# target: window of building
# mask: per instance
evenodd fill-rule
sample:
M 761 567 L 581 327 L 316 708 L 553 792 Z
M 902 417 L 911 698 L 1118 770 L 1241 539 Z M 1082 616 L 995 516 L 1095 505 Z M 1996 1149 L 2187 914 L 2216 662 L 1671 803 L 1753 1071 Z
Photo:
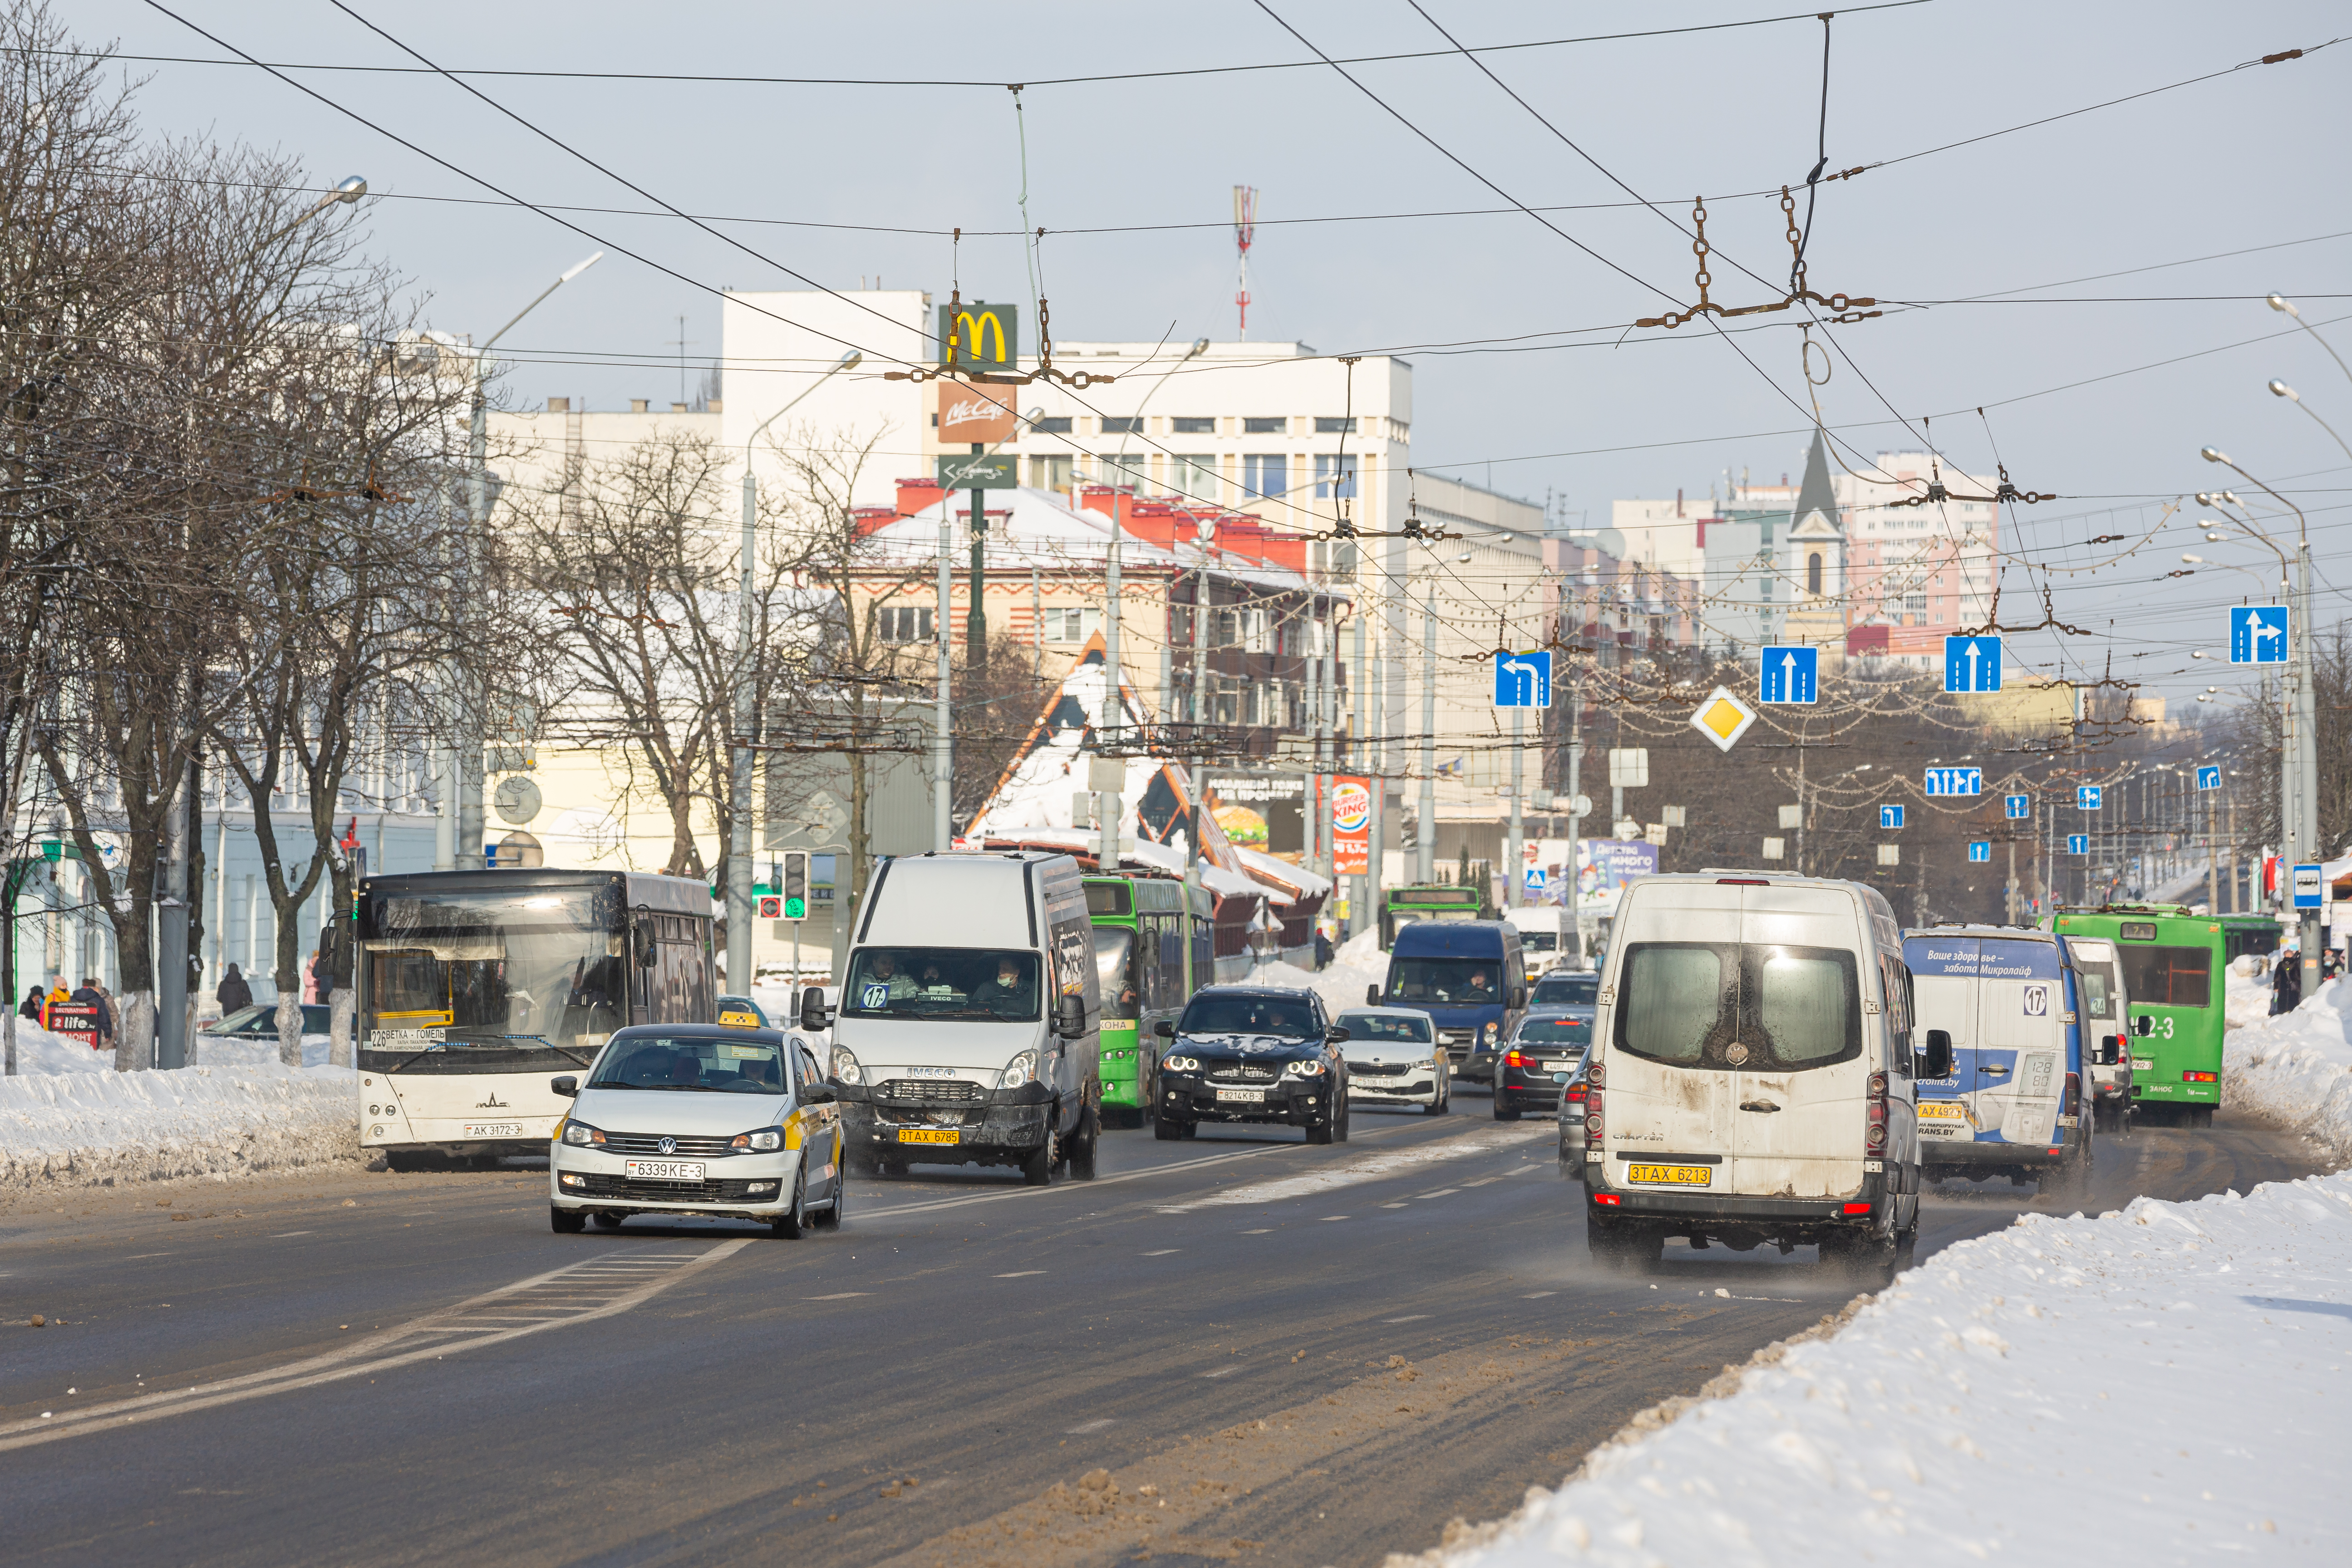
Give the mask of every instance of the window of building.
M 1341 499 L 1354 498 L 1357 493 L 1358 459 L 1353 456 L 1321 455 L 1316 458 L 1316 500 L 1334 499 L 1335 494 Z
M 1215 420 L 1213 416 L 1174 416 L 1171 420 L 1171 431 L 1176 434 L 1215 434 Z
M 1242 458 L 1244 498 L 1281 499 L 1287 491 L 1286 454 L 1244 454 Z
M 1099 626 L 1100 611 L 1085 607 L 1048 607 L 1044 610 L 1042 625 L 1043 640 L 1051 643 L 1081 643 L 1093 635 Z
M 1808 594 L 1816 596 L 1822 595 L 1823 584 L 1823 556 L 1818 552 L 1809 552 L 1806 571 Z
M 1110 484 L 1135 486 L 1139 491 L 1148 482 L 1149 455 L 1140 452 L 1104 453 L 1099 461 L 1098 472 L 1103 481 Z
M 1316 433 L 1320 434 L 1352 434 L 1356 432 L 1356 419 L 1352 417 L 1317 416 L 1316 421 Z
M 935 634 L 934 609 L 928 607 L 902 606 L 884 606 L 877 611 L 877 625 L 882 640 L 887 643 L 914 643 L 932 640 Z
M 1240 612 L 1235 610 L 1213 610 L 1210 628 L 1212 647 L 1233 647 L 1239 641 Z
M 1143 434 L 1143 422 L 1141 416 L 1105 416 L 1101 422 L 1103 434 Z
M 1072 481 L 1073 459 L 1069 455 L 1031 457 L 1030 463 L 1030 486 L 1036 489 L 1068 489 Z
M 1216 457 L 1212 454 L 1178 454 L 1171 457 L 1169 492 L 1174 496 L 1212 505 L 1222 504 Z
M 1283 434 L 1286 432 L 1288 419 L 1284 416 L 1245 416 L 1244 420 L 1244 434 Z
M 1034 422 L 1032 428 L 1040 434 L 1069 435 L 1074 427 L 1073 416 L 1046 416 Z

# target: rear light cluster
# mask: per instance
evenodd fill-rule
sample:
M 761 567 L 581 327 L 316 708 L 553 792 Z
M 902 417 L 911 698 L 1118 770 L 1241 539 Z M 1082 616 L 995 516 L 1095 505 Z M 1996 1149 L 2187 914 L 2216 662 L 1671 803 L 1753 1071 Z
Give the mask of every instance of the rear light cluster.
M 1882 1071 L 1872 1074 L 1868 1081 L 1868 1102 L 1866 1110 L 1865 1152 L 1872 1156 L 1883 1155 L 1887 1144 L 1888 1102 L 1888 1075 Z
M 1564 1091 L 1567 1099 L 1572 1103 L 1581 1103 L 1586 1101 L 1589 1089 L 1584 1086 L 1573 1086 Z
M 2182 1073 L 2182 1081 L 2193 1083 L 2210 1083 L 2218 1081 L 2218 1073 L 2210 1071 L 2187 1070 Z
M 1506 1065 L 1515 1068 L 1524 1067 L 1525 1063 L 1522 1054 L 1517 1048 L 1514 1047 L 1506 1054 L 1505 1060 Z
M 2063 1107 L 2063 1113 L 2070 1116 L 2078 1114 L 2080 1093 L 2080 1077 L 2078 1073 L 2071 1071 L 2065 1074 Z
M 1584 1098 L 1586 1111 L 1586 1126 L 1588 1142 L 1597 1143 L 1604 1135 L 1602 1095 L 1597 1088 L 1589 1089 Z

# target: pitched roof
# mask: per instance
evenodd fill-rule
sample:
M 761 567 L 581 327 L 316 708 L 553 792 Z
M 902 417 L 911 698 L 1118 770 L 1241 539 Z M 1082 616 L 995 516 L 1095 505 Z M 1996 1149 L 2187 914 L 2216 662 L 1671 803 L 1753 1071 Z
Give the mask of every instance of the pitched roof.
M 1818 511 L 1833 530 L 1841 531 L 1839 508 L 1831 479 L 1824 431 L 1817 426 L 1814 438 L 1810 448 L 1797 501 L 1792 515 L 1792 525 L 1801 526 L 1810 514 Z

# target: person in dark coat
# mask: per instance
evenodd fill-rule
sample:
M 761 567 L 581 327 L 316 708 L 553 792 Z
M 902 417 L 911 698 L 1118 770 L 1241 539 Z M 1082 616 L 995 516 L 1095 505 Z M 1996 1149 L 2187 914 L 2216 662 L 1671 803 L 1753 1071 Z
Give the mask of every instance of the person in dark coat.
M 111 1047 L 114 1031 L 111 1012 L 97 980 L 87 976 L 68 998 L 71 1005 L 90 1007 L 95 1015 L 95 1022 L 100 1044 L 94 1048 L 104 1049 Z
M 21 1017 L 38 1024 L 41 1020 L 43 994 L 40 987 L 37 984 L 28 988 L 26 997 L 17 1011 Z
M 2294 949 L 2281 951 L 2276 958 L 2273 973 L 2273 994 L 2270 1011 L 2273 1016 L 2292 1012 L 2300 1005 L 2301 966 L 2299 955 Z
M 253 1003 L 252 993 L 237 964 L 228 963 L 215 994 L 224 1016 L 251 1006 Z
M 1329 937 L 1318 929 L 1315 936 L 1314 948 L 1316 965 L 1318 970 L 1328 968 L 1334 960 L 1335 950 Z

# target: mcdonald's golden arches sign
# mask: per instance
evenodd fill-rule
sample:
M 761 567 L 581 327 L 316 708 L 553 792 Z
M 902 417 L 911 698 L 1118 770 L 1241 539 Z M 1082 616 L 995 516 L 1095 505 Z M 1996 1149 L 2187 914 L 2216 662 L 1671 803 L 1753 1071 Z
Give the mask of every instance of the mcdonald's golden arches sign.
M 1018 306 L 972 301 L 938 307 L 940 366 L 953 372 L 1015 374 L 1021 351 L 1018 334 Z

